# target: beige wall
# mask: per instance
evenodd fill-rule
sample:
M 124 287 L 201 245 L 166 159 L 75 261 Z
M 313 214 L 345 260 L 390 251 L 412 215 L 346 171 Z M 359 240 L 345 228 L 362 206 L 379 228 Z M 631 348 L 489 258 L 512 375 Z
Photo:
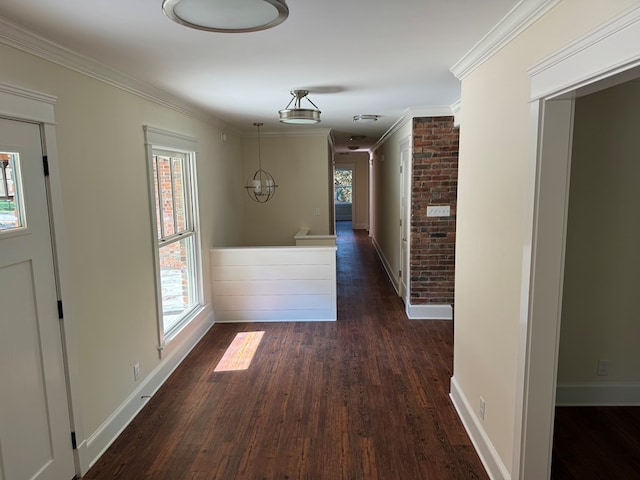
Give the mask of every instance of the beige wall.
M 58 152 L 63 198 L 71 291 L 65 293 L 73 301 L 64 308 L 73 320 L 79 375 L 80 402 L 86 435 L 90 436 L 121 404 L 137 385 L 133 379 L 133 364 L 140 362 L 141 382 L 158 364 L 154 266 L 146 159 L 143 130 L 145 124 L 195 137 L 199 142 L 197 167 L 204 265 L 208 265 L 206 254 L 210 246 L 233 244 L 239 242 L 243 211 L 232 207 L 243 203 L 242 190 L 230 187 L 243 183 L 240 161 L 240 141 L 231 134 L 227 143 L 222 143 L 220 129 L 214 125 L 161 106 L 106 84 L 0 44 L 0 82 L 10 84 L 56 96 L 55 110 Z M 210 304 L 208 268 L 203 268 L 205 279 L 205 301 Z
M 398 272 L 400 268 L 400 233 L 399 228 L 401 195 L 400 188 L 400 145 L 402 141 L 410 137 L 412 133 L 412 121 L 408 121 L 386 141 L 382 147 L 375 152 L 373 167 L 374 171 L 374 211 L 375 235 L 374 239 L 386 261 L 391 272 Z
M 637 213 L 640 197 L 640 137 L 637 132 L 640 121 L 640 81 L 634 81 L 576 100 L 563 301 L 558 376 L 558 384 L 619 383 L 640 383 L 640 356 L 637 341 L 640 336 L 640 324 L 637 320 L 640 303 L 638 292 L 640 284 L 640 217 Z M 609 360 L 609 376 L 597 376 L 597 363 L 599 359 Z
M 478 411 L 480 396 L 486 401 L 485 421 L 477 420 L 507 471 L 511 471 L 515 429 L 514 418 L 516 395 L 516 368 L 518 360 L 522 252 L 530 239 L 523 237 L 523 218 L 526 212 L 525 197 L 529 180 L 526 175 L 534 140 L 531 135 L 528 68 L 634 3 L 630 0 L 601 1 L 597 0 L 565 0 L 462 81 L 462 110 L 461 115 L 456 258 L 454 376 L 473 413 Z
M 352 212 L 352 227 L 358 229 L 367 229 L 369 225 L 369 154 L 365 152 L 354 152 L 337 156 L 335 163 L 336 168 L 345 165 L 354 167 L 354 171 L 355 183 L 353 187 L 354 201 L 354 209 Z
M 262 246 L 267 245 L 295 245 L 294 236 L 301 226 L 309 226 L 311 235 L 330 235 L 329 215 L 332 181 L 329 177 L 329 155 L 328 130 L 319 128 L 317 133 L 284 135 L 277 136 L 263 133 L 261 147 L 262 168 L 273 175 L 278 186 L 274 196 L 269 202 L 262 204 L 252 201 L 244 191 L 242 204 L 246 214 L 243 229 L 243 236 L 240 245 Z M 242 138 L 242 156 L 243 172 L 245 179 L 252 175 L 258 167 L 258 139 L 256 135 Z

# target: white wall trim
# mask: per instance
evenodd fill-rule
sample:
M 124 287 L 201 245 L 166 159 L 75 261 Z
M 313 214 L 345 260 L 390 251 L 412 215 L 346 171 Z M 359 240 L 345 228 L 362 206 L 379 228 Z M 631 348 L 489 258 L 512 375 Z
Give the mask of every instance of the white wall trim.
M 168 148 L 181 150 L 189 152 L 198 150 L 198 141 L 196 138 L 175 132 L 162 129 L 146 125 L 143 125 L 143 129 L 145 136 L 145 144 L 151 146 Z
M 229 126 L 209 113 L 160 89 L 140 81 L 117 70 L 52 42 L 6 20 L 0 18 L 0 43 L 20 50 L 74 71 L 128 92 L 180 113 L 202 120 L 217 127 L 230 130 Z
M 382 250 L 374 237 L 372 237 L 372 243 L 385 270 L 397 294 L 400 290 L 399 278 L 391 273 L 392 272 L 392 268 L 390 264 L 386 258 Z
M 449 70 L 460 80 L 462 80 L 499 51 L 516 37 L 558 4 L 561 0 L 521 0 L 518 4 Z
M 320 137 L 327 138 L 330 143 L 334 141 L 332 134 L 332 130 L 328 128 L 312 127 L 301 127 L 296 129 L 286 130 L 276 130 L 270 131 L 262 130 L 259 135 L 264 138 L 267 137 Z M 258 138 L 258 133 L 254 130 L 250 131 L 244 131 L 240 134 L 242 138 Z
M 559 170 L 569 169 L 572 132 L 572 115 L 571 100 L 587 86 L 592 93 L 610 84 L 614 75 L 627 74 L 640 64 L 640 48 L 637 41 L 640 36 L 640 3 L 634 6 L 533 67 L 529 71 L 531 79 L 532 118 L 531 168 L 532 174 L 526 209 L 530 218 L 525 220 L 532 243 L 523 245 L 523 294 L 521 306 L 519 353 L 516 388 L 513 471 L 516 478 L 546 478 L 550 470 L 553 422 L 556 396 L 557 352 L 561 310 L 562 270 L 565 241 L 566 219 L 557 218 L 565 215 L 569 183 L 561 179 L 566 174 Z
M 457 412 L 489 476 L 493 480 L 510 480 L 511 477 L 506 467 L 502 462 L 497 452 L 474 410 L 470 405 L 469 401 L 460 388 L 455 377 L 451 377 L 450 397 Z
M 638 40 L 640 33 L 640 2 L 564 48 L 556 52 L 530 68 L 528 72 L 531 79 L 531 99 L 536 100 L 544 97 L 551 98 L 612 76 L 640 65 L 640 58 L 638 50 Z M 597 66 L 593 63 L 593 58 L 598 58 Z
M 54 105 L 56 102 L 56 97 L 15 86 L 6 84 L 0 84 L 0 98 L 1 112 L 3 116 L 19 119 L 51 124 L 55 124 L 54 115 Z
M 89 438 L 79 444 L 78 449 L 83 451 L 82 456 L 84 462 L 81 466 L 81 472 L 83 476 L 103 454 L 135 417 L 145 405 L 150 397 L 154 395 L 213 325 L 213 315 L 211 312 L 208 317 L 204 317 L 199 321 L 194 320 L 182 331 L 183 335 L 175 338 L 171 345 L 171 350 L 158 365 Z
M 453 309 L 451 305 L 447 304 L 437 304 L 413 305 L 407 302 L 406 309 L 406 313 L 409 319 L 414 320 L 453 320 Z
M 573 384 L 558 384 L 556 392 L 556 406 L 640 406 L 640 383 L 575 383 Z
M 461 99 L 459 99 L 451 105 L 451 110 L 454 116 L 454 127 L 460 127 L 461 121 L 462 103 Z

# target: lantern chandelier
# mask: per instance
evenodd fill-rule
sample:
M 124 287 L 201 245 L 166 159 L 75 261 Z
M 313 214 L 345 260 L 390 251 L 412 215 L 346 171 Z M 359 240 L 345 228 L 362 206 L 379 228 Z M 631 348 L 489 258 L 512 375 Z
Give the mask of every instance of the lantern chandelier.
M 268 172 L 262 169 L 261 162 L 261 143 L 260 128 L 264 123 L 255 123 L 252 124 L 258 128 L 258 169 L 253 175 L 248 178 L 244 187 L 253 201 L 260 203 L 266 203 L 274 196 L 275 190 L 278 186 L 275 182 L 274 177 Z
M 287 106 L 283 109 L 279 111 L 279 121 L 283 123 L 294 124 L 314 124 L 320 122 L 320 111 L 318 108 L 307 96 L 309 92 L 308 90 L 294 90 L 290 92 L 292 96 L 292 98 Z M 315 108 L 313 109 L 301 107 L 301 101 L 304 97 Z M 292 102 L 295 102 L 293 108 L 289 108 Z

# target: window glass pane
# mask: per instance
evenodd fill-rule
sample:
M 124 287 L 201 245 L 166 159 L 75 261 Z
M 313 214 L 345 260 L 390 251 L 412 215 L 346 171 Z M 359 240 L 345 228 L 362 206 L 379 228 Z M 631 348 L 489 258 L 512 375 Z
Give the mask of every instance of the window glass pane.
M 185 163 L 183 159 L 174 157 L 171 159 L 172 165 L 173 188 L 175 231 L 178 232 L 184 232 L 188 230 L 189 226 L 187 221 L 185 189 L 185 182 L 186 176 L 185 167 Z
M 162 219 L 160 206 L 159 193 L 158 165 L 158 157 L 154 155 L 152 163 L 153 173 L 153 187 L 155 199 L 156 220 L 157 234 L 158 239 L 163 239 L 162 224 Z
M 19 154 L 7 152 L 0 152 L 0 231 L 20 228 L 26 226 L 22 203 L 21 204 L 22 182 L 20 175 L 20 169 Z
M 160 247 L 159 253 L 164 330 L 167 332 L 178 323 L 186 312 L 195 305 L 196 300 L 195 289 L 194 268 L 194 237 L 190 236 Z
M 352 203 L 352 177 L 353 173 L 351 169 L 336 169 L 334 178 L 335 202 L 338 203 Z
M 158 184 L 158 189 L 160 200 L 161 215 L 158 217 L 162 219 L 162 238 L 175 234 L 173 191 L 172 186 L 171 162 L 170 158 L 165 156 L 157 156 L 157 173 L 156 180 Z

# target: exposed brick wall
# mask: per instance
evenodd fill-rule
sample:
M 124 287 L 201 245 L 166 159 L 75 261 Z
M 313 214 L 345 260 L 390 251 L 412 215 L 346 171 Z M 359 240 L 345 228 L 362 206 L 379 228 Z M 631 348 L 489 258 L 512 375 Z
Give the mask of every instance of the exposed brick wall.
M 413 162 L 412 185 L 410 273 L 410 300 L 412 305 L 425 304 L 454 304 L 455 248 L 456 206 L 457 193 L 459 129 L 453 125 L 455 120 L 451 117 L 426 117 L 413 119 Z M 451 209 L 451 217 L 427 217 L 426 210 L 429 205 L 449 205 Z

